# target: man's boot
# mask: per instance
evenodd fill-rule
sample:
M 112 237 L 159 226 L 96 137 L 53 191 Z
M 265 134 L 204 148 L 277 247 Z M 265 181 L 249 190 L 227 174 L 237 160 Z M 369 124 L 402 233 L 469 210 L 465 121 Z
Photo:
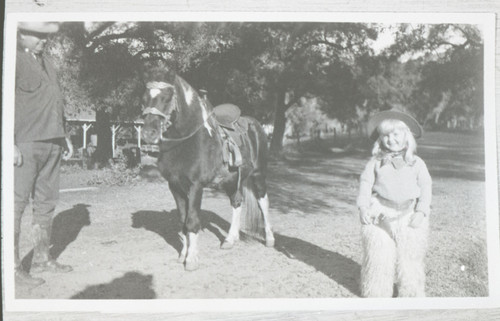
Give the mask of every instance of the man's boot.
M 48 272 L 61 273 L 65 273 L 73 271 L 72 266 L 60 264 L 53 259 L 51 259 L 49 251 L 50 249 L 50 234 L 51 226 L 43 226 L 35 224 L 32 232 L 34 244 L 34 252 L 33 259 L 30 271 L 34 273 Z
M 36 287 L 46 282 L 40 278 L 34 278 L 28 273 L 23 269 L 21 262 L 19 251 L 19 239 L 20 233 L 15 231 L 14 241 L 15 259 L 15 279 L 16 285 L 21 286 L 32 288 Z

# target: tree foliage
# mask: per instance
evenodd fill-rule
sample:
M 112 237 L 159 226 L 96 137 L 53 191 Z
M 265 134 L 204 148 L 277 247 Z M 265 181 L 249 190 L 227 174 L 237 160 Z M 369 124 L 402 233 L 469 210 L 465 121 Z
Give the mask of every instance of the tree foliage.
M 390 60 L 402 64 L 413 64 L 412 70 L 418 77 L 409 100 L 405 105 L 422 121 L 432 126 L 443 127 L 452 120 L 463 119 L 468 119 L 470 129 L 479 126 L 483 113 L 483 44 L 479 29 L 472 25 L 436 24 L 438 25 L 401 25 L 397 34 L 396 41 L 386 52 Z
M 308 99 L 316 98 L 325 114 L 346 123 L 358 120 L 360 109 L 366 116 L 375 111 L 396 107 L 405 109 L 423 121 L 437 125 L 457 117 L 473 117 L 477 124 L 482 115 L 482 60 L 483 48 L 481 34 L 475 26 L 444 24 L 429 25 L 401 24 L 392 26 L 394 42 L 384 50 L 376 52 L 372 43 L 386 26 L 362 23 L 261 22 L 70 22 L 62 24 L 61 33 L 51 45 L 51 53 L 57 58 L 63 89 L 68 102 L 68 109 L 75 111 L 90 108 L 96 111 L 105 119 L 135 119 L 141 112 L 140 99 L 143 89 L 140 69 L 148 60 L 167 60 L 195 89 L 205 88 L 212 104 L 233 103 L 241 107 L 242 112 L 274 125 L 272 148 L 278 152 L 281 148 L 287 117 L 301 114 L 299 110 Z M 293 106 L 295 112 L 286 113 Z

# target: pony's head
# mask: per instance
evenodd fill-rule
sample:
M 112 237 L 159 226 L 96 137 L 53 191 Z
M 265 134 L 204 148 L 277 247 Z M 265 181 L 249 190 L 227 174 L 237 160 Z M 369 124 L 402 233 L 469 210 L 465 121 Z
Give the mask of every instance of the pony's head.
M 171 126 L 178 108 L 176 98 L 175 82 L 176 74 L 172 69 L 164 65 L 151 68 L 144 74 L 145 90 L 142 100 L 144 122 L 143 137 L 146 143 L 152 143 L 154 144 L 159 142 L 163 134 Z

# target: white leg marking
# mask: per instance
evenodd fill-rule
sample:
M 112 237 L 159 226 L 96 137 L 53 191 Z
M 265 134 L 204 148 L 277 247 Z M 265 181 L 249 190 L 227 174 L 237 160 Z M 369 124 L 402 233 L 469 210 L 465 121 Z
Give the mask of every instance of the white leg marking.
M 188 249 L 186 259 L 186 264 L 185 269 L 190 271 L 195 270 L 198 268 L 198 245 L 197 247 L 198 239 L 198 233 L 189 232 L 188 235 Z
M 240 207 L 232 209 L 232 219 L 231 224 L 226 241 L 233 243 L 238 240 L 239 240 L 240 224 L 240 220 L 242 209 L 241 205 Z
M 241 206 L 237 208 L 233 208 L 232 219 L 230 228 L 226 237 L 222 245 L 221 246 L 222 249 L 230 249 L 234 246 L 235 242 L 239 240 L 240 224 L 240 219 L 242 210 Z
M 179 235 L 180 240 L 182 244 L 182 248 L 178 258 L 178 262 L 180 263 L 184 263 L 184 261 L 185 261 L 188 249 L 188 244 L 186 235 L 185 235 L 182 231 L 178 233 Z
M 269 218 L 269 200 L 267 194 L 264 197 L 259 199 L 258 202 L 263 215 L 265 226 L 266 242 L 266 246 L 273 247 L 275 242 L 274 236 L 272 231 L 272 227 Z

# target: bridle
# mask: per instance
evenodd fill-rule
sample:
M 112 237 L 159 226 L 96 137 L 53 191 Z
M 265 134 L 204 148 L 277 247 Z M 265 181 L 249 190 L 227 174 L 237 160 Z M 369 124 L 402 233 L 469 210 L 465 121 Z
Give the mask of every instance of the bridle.
M 178 107 L 177 100 L 175 92 L 175 88 L 173 85 L 163 82 L 153 82 L 148 82 L 145 87 L 151 90 L 162 90 L 168 88 L 173 88 L 174 94 L 170 100 L 176 104 L 167 115 L 155 107 L 146 107 L 143 111 L 142 115 L 148 115 L 148 114 L 160 116 L 162 120 L 160 120 L 160 141 L 166 142 L 167 141 L 174 142 L 183 141 L 195 135 L 201 128 L 205 126 L 205 122 L 215 113 L 212 111 L 208 114 L 205 120 L 191 133 L 183 137 L 177 138 L 168 138 L 163 136 L 163 133 L 167 131 L 172 124 L 171 118 L 174 111 L 178 111 Z M 211 135 L 210 130 L 209 133 Z

